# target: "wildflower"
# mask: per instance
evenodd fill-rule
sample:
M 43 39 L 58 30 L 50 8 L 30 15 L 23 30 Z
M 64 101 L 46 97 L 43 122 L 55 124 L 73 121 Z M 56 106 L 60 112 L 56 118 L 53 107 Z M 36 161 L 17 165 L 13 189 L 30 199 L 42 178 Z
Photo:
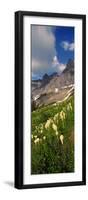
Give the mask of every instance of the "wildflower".
M 32 137 L 33 140 L 33 133 L 31 137 Z
M 64 136 L 61 134 L 60 137 L 61 144 L 63 145 Z
M 72 112 L 72 106 L 70 102 L 67 106 L 67 110 L 71 110 Z
M 60 119 L 63 120 L 65 119 L 65 115 L 66 115 L 64 111 L 62 110 L 60 113 Z
M 37 136 L 37 135 L 35 135 L 34 137 L 36 140 Z
M 48 127 L 49 129 L 49 127 L 52 122 L 52 120 L 50 119 L 48 119 L 45 125 L 46 130 Z
M 43 133 L 43 130 L 39 131 L 42 133 Z
M 46 138 L 46 136 L 43 136 L 44 141 Z
M 36 138 L 34 141 L 35 145 L 37 143 L 39 143 L 39 138 Z
M 57 131 L 57 127 L 53 122 L 52 126 L 53 130 Z
M 58 131 L 55 132 L 56 136 L 58 135 Z
M 54 120 L 57 120 L 59 115 L 58 113 L 54 116 Z

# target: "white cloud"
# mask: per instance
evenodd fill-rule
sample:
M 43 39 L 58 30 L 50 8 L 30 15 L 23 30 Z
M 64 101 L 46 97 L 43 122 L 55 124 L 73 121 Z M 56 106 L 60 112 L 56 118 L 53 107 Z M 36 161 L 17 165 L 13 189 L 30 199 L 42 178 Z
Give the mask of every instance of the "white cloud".
M 59 73 L 63 73 L 62 72 L 66 67 L 66 65 L 61 63 L 60 63 L 58 67 Z
M 58 74 L 61 74 L 62 72 L 66 67 L 66 65 L 62 63 L 60 63 L 57 57 L 58 56 L 54 56 L 52 64 Z
M 63 47 L 65 51 L 70 50 L 68 51 L 73 51 L 74 49 L 74 43 L 69 43 L 68 41 L 64 41 L 61 43 L 62 49 Z
M 69 50 L 72 51 L 74 50 L 74 43 L 71 43 L 69 47 Z
M 32 26 L 32 73 L 33 77 L 42 77 L 45 73 L 50 74 L 54 72 L 62 73 L 61 72 L 63 71 L 64 65 L 60 63 L 59 63 L 58 59 L 56 55 L 57 55 L 55 44 L 55 37 L 53 29 L 49 26 L 33 25 Z
M 59 64 L 59 61 L 56 55 L 55 57 L 54 55 L 52 65 L 55 66 Z
M 35 73 L 43 75 L 46 70 L 46 72 L 47 74 L 50 70 L 52 64 L 52 60 L 55 55 L 56 55 L 55 42 L 55 37 L 52 31 L 51 27 L 45 26 L 38 26 L 34 25 L 34 27 L 32 24 L 32 69 L 33 73 Z M 52 69 L 51 70 L 52 72 Z

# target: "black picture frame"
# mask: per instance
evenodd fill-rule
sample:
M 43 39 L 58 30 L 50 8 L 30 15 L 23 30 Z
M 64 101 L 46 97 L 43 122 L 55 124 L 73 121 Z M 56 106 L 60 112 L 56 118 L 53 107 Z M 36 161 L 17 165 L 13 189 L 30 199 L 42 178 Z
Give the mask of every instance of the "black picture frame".
M 16 12 L 15 13 L 15 188 L 22 189 L 51 187 L 66 186 L 70 186 L 85 185 L 86 183 L 86 15 L 72 14 L 53 13 L 43 12 L 36 12 L 22 11 L 18 11 Z M 24 83 L 23 76 L 24 71 L 23 60 L 23 18 L 24 16 L 31 16 L 40 17 L 61 18 L 66 19 L 64 18 L 73 19 L 81 19 L 82 21 L 82 114 L 83 112 L 82 119 L 82 181 L 62 182 L 54 183 L 32 184 L 24 185 L 23 180 L 23 173 L 24 169 L 23 160 L 23 114 L 24 116 L 23 109 L 23 93 L 24 95 L 23 86 Z

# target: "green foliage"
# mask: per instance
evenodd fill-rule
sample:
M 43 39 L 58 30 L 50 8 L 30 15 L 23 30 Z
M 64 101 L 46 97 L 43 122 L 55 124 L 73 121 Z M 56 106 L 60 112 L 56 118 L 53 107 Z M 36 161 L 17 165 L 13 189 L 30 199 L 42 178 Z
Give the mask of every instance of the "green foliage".
M 37 110 L 32 112 L 32 133 L 31 158 L 32 159 L 31 166 L 31 173 L 34 174 L 39 174 L 56 173 L 60 173 L 73 172 L 74 170 L 74 97 L 72 97 L 74 96 L 70 97 L 68 101 L 66 101 L 63 103 L 55 105 L 49 105 L 45 107 L 38 109 Z M 64 139 L 61 142 L 60 136 L 62 135 Z

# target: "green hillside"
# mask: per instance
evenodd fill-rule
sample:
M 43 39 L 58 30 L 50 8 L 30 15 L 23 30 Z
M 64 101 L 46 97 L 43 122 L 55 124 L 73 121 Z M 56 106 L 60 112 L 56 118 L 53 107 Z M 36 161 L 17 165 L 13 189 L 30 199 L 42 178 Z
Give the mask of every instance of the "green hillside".
M 40 108 L 32 112 L 32 134 L 31 138 L 32 143 L 31 148 L 31 173 L 34 174 L 40 174 L 55 173 L 59 173 L 74 172 L 74 96 L 71 96 L 68 100 L 63 103 L 53 105 L 49 105 L 45 107 Z

